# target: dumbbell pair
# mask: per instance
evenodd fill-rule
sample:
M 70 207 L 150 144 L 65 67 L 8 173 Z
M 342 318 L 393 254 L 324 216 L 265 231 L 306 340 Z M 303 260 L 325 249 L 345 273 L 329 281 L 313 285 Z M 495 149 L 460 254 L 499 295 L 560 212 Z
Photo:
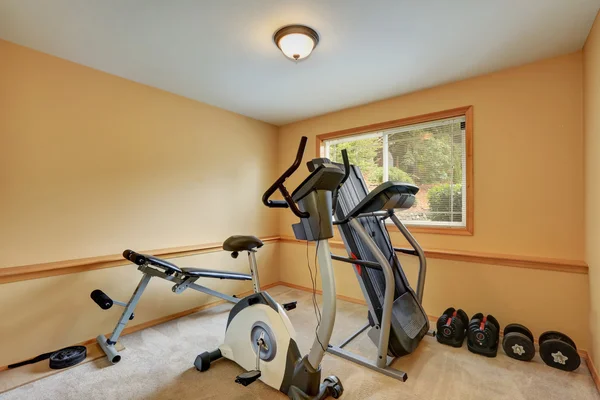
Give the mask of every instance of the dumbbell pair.
M 542 359 L 548 366 L 566 371 L 575 371 L 579 366 L 581 361 L 575 343 L 566 335 L 562 333 L 554 331 L 543 332 L 538 339 L 539 347 L 539 352 Z M 512 358 L 523 361 L 529 361 L 534 358 L 535 352 L 534 338 L 531 331 L 524 326 L 519 324 L 510 324 L 504 328 L 503 348 L 506 354 Z
M 437 325 L 436 337 L 438 342 L 455 347 L 461 347 L 466 336 L 468 349 L 472 352 L 490 357 L 495 357 L 497 353 L 500 327 L 498 321 L 491 315 L 485 316 L 481 313 L 475 314 L 470 321 L 467 315 L 462 309 L 448 308 L 438 320 Z

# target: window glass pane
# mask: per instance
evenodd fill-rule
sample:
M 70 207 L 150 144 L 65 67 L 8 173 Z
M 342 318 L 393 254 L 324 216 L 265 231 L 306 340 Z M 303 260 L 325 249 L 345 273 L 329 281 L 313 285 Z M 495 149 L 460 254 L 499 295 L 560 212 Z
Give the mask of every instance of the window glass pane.
M 458 224 L 463 225 L 463 204 L 462 188 L 463 180 L 464 132 L 462 128 L 463 119 L 455 118 L 441 121 L 437 124 L 430 123 L 408 127 L 403 127 L 402 131 L 395 133 L 390 133 L 388 137 L 389 149 L 388 155 L 389 175 L 389 180 L 411 183 L 416 184 L 420 189 L 413 207 L 399 214 L 402 220 L 409 222 L 435 222 L 443 224 Z
M 332 141 L 329 145 L 329 151 L 328 158 L 334 162 L 343 163 L 341 152 L 344 148 L 347 150 L 350 163 L 359 166 L 370 191 L 383 182 L 383 162 L 382 158 L 383 150 L 383 139 L 381 134 L 374 137 L 371 135 L 367 138 L 356 137 L 356 140 Z
M 414 206 L 398 213 L 399 218 L 407 224 L 445 226 L 466 226 L 466 180 L 466 158 L 465 117 L 462 116 L 374 132 L 329 140 L 325 142 L 326 156 L 335 162 L 342 163 L 341 150 L 346 148 L 351 163 L 359 166 L 370 190 L 382 183 L 387 174 L 387 180 L 415 184 L 420 188 Z M 388 171 L 383 171 L 385 165 Z

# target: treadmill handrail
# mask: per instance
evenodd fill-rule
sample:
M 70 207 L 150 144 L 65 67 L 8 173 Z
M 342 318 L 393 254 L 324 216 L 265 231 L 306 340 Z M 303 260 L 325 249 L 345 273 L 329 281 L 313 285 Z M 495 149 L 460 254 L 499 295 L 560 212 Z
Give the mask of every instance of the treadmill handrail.
M 377 217 L 383 217 L 383 220 L 390 218 L 395 225 L 407 240 L 414 250 L 393 247 L 395 252 L 399 252 L 410 255 L 417 256 L 419 259 L 419 270 L 416 294 L 418 300 L 422 305 L 427 265 L 426 258 L 424 252 L 416 240 L 401 221 L 397 217 L 393 210 L 387 210 L 385 211 L 378 211 L 370 213 L 360 214 L 353 218 L 353 217 L 348 216 L 343 220 L 333 222 L 333 225 L 341 225 L 349 223 L 354 218 Z M 380 265 L 378 269 L 382 269 Z
M 384 298 L 381 315 L 380 332 L 377 347 L 378 351 L 376 363 L 377 367 L 382 368 L 387 367 L 390 330 L 395 288 L 395 280 L 392 268 L 385 256 L 377 246 L 373 239 L 358 220 L 353 217 L 350 221 L 350 225 L 362 240 L 381 266 L 384 274 L 385 283 Z
M 378 211 L 360 214 L 356 216 L 353 217 L 349 215 L 347 216 L 342 220 L 337 221 L 337 220 L 332 223 L 335 225 L 339 225 L 346 224 L 353 218 L 357 218 L 378 217 L 382 217 L 387 218 L 393 210 L 382 210 Z
M 405 226 L 393 212 L 388 215 L 392 221 L 413 248 L 415 252 L 415 256 L 419 257 L 419 269 L 417 287 L 416 293 L 419 303 L 422 305 L 427 266 L 426 258 L 423 250 L 415 239 Z M 406 249 L 394 248 L 395 251 L 399 251 L 409 255 L 410 253 L 406 253 L 401 250 L 410 250 Z
M 345 257 L 333 254 L 331 254 L 331 258 L 334 260 L 347 263 L 363 266 L 380 270 L 382 269 L 381 265 L 379 263 L 366 260 L 363 260 Z
M 395 247 L 393 248 L 395 252 L 398 252 L 409 255 L 418 256 L 418 255 L 415 249 L 400 248 Z

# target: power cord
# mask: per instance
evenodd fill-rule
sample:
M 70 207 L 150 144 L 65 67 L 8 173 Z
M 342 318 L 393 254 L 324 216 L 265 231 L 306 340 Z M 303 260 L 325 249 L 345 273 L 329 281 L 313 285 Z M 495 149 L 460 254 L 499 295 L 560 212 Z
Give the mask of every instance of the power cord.
M 320 241 L 319 242 L 321 231 L 321 215 L 318 210 L 319 222 L 319 231 L 317 237 L 317 241 L 315 253 L 315 258 L 314 262 L 315 268 L 315 273 L 313 277 L 312 269 L 310 264 L 309 249 L 309 242 L 307 239 L 307 248 L 306 252 L 307 258 L 307 263 L 311 280 L 313 309 L 314 309 L 315 315 L 317 322 L 315 329 L 315 336 L 317 340 L 323 351 L 326 351 L 326 346 L 324 346 L 320 339 L 318 335 L 318 330 L 321 324 L 322 316 L 318 302 L 316 296 L 316 284 L 318 277 L 318 253 Z
M 315 281 L 313 284 L 313 303 L 315 306 L 318 314 L 317 325 L 315 329 L 315 335 L 319 344 L 324 352 L 326 351 L 326 346 L 324 346 L 320 339 L 318 335 L 318 330 L 320 326 L 322 318 L 321 312 L 316 299 L 316 282 L 318 275 L 319 268 L 318 261 L 318 252 L 320 243 L 321 225 L 321 214 L 318 209 L 319 225 L 319 232 L 318 232 L 316 248 L 315 253 Z

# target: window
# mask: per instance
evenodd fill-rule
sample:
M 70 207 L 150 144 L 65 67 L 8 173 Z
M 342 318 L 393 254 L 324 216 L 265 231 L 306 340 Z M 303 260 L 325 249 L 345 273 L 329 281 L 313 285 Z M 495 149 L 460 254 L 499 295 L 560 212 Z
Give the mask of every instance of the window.
M 420 229 L 424 232 L 472 234 L 472 216 L 470 211 L 472 203 L 471 166 L 471 107 L 458 109 L 359 128 L 352 130 L 332 133 L 318 136 L 317 144 L 321 154 L 335 162 L 342 162 L 341 149 L 347 149 L 351 163 L 359 166 L 370 190 L 386 181 L 396 181 L 415 184 L 420 188 L 414 206 L 397 214 L 399 218 L 414 231 Z

